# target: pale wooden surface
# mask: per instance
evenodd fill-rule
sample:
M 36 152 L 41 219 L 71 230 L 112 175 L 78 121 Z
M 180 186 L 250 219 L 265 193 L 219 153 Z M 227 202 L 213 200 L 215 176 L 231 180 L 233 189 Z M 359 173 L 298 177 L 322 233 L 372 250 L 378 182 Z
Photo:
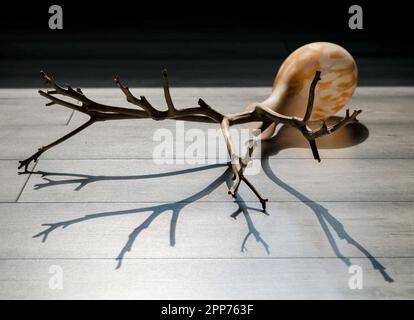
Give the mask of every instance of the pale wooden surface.
M 283 148 L 271 145 L 270 159 L 262 161 L 265 170 L 250 178 L 262 193 L 269 198 L 268 215 L 263 214 L 252 193 L 242 186 L 240 203 L 234 203 L 227 193 L 225 167 L 221 165 L 156 165 L 152 159 L 155 143 L 152 138 L 156 128 L 166 128 L 175 133 L 175 122 L 130 121 L 98 124 L 44 155 L 35 169 L 52 173 L 44 179 L 40 175 L 16 176 L 17 160 L 28 156 L 40 146 L 49 142 L 82 123 L 83 117 L 58 107 L 43 108 L 44 100 L 37 96 L 36 89 L 0 89 L 0 298 L 166 298 L 272 299 L 277 298 L 344 298 L 357 299 L 414 298 L 414 220 L 413 216 L 414 146 L 413 107 L 414 89 L 410 87 L 360 87 L 350 105 L 365 110 L 361 115 L 363 142 L 348 148 L 329 149 L 330 139 L 323 142 L 321 148 L 322 163 L 316 163 L 301 143 Z M 250 102 L 263 100 L 269 92 L 269 87 L 219 88 L 178 88 L 171 90 L 177 105 L 193 106 L 200 96 L 222 112 L 236 112 Z M 91 89 L 84 91 L 101 102 L 126 104 L 117 89 Z M 348 267 L 351 263 L 363 267 L 364 285 L 363 290 L 350 290 Z M 63 290 L 53 290 L 48 288 L 49 269 L 54 264 L 63 269 Z M 146 88 L 133 91 L 145 95 L 157 105 L 162 105 L 162 91 L 158 88 Z M 205 132 L 211 125 L 185 124 L 185 129 L 200 128 Z M 229 216 L 238 210 L 242 210 L 235 221 Z

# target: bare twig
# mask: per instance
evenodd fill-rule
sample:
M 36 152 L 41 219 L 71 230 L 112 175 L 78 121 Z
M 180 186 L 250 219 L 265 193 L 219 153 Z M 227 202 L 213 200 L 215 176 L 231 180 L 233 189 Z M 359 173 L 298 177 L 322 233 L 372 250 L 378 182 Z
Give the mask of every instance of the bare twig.
M 28 167 L 29 165 L 32 161 L 37 162 L 38 158 L 45 152 L 51 148 L 59 144 L 80 132 L 85 129 L 91 125 L 95 122 L 92 118 L 85 123 L 79 127 L 64 136 L 49 144 L 38 149 L 38 151 L 30 157 L 22 161 L 19 161 L 19 164 L 18 169 L 20 169 L 24 167 L 24 172 L 19 172 L 22 173 L 28 173 Z

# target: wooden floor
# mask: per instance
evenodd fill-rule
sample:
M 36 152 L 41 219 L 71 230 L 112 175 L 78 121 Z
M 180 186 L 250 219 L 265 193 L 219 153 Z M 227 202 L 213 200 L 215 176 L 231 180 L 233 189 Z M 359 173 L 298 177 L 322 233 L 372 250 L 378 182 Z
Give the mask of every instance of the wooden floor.
M 17 161 L 27 157 L 42 145 L 54 140 L 82 123 L 83 117 L 60 107 L 43 108 L 44 101 L 34 89 L 0 89 L 0 298 L 49 299 L 73 298 L 204 299 L 288 299 L 292 298 L 329 299 L 381 299 L 414 298 L 414 125 L 414 87 L 359 87 L 349 107 L 363 109 L 359 124 L 347 127 L 341 132 L 353 143 L 343 143 L 338 134 L 320 141 L 322 163 L 317 163 L 300 138 L 290 143 L 271 142 L 262 145 L 268 156 L 262 159 L 262 171 L 250 179 L 269 200 L 267 215 L 260 211 L 260 205 L 246 187 L 241 187 L 239 202 L 234 202 L 227 194 L 228 172 L 224 163 L 157 165 L 152 157 L 156 143 L 153 137 L 157 129 L 164 128 L 176 131 L 176 122 L 131 121 L 99 123 L 44 155 L 34 168 L 48 174 L 17 175 Z M 240 110 L 251 101 L 260 101 L 269 94 L 270 87 L 236 87 L 192 88 L 180 87 L 172 90 L 177 106 L 192 106 L 200 97 L 219 110 L 228 113 Z M 85 93 L 102 102 L 125 105 L 121 94 L 117 89 L 88 88 Z M 161 88 L 133 89 L 139 95 L 144 95 L 156 105 L 163 105 Z M 349 267 L 359 265 L 363 273 L 363 289 L 351 289 Z M 57 269 L 62 271 L 62 289 L 49 287 Z M 185 129 L 200 128 L 204 132 L 213 126 L 185 123 Z M 181 160 L 184 155 L 177 150 L 174 155 Z M 235 220 L 230 216 L 239 212 Z

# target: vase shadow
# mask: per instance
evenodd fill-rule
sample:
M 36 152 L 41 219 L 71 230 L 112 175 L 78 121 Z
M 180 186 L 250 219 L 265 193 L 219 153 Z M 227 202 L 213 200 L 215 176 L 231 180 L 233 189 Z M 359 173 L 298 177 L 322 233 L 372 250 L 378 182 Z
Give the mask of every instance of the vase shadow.
M 358 122 L 352 123 L 331 134 L 323 136 L 317 139 L 317 143 L 318 149 L 342 149 L 360 144 L 368 139 L 369 135 L 369 131 L 366 126 Z M 304 148 L 309 149 L 309 143 L 303 136 L 300 131 L 290 126 L 283 125 L 274 136 L 267 140 L 262 141 L 261 146 L 261 156 L 264 158 L 276 155 L 282 151 L 282 150 L 294 148 Z M 329 126 L 341 120 L 343 118 L 337 116 L 333 116 L 326 120 L 326 124 Z M 321 124 L 314 123 L 316 127 Z

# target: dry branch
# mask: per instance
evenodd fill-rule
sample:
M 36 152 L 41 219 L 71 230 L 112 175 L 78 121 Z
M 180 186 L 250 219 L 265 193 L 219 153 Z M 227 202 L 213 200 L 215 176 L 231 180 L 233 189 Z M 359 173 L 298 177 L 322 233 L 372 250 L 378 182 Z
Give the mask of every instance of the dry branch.
M 265 211 L 267 199 L 263 198 L 257 190 L 243 174 L 253 151 L 254 145 L 250 146 L 246 155 L 243 159 L 236 154 L 229 129 L 231 126 L 253 122 L 262 122 L 267 126 L 273 123 L 279 123 L 286 124 L 298 129 L 309 142 L 314 158 L 320 162 L 320 159 L 316 143 L 317 138 L 331 133 L 350 123 L 357 121 L 356 117 L 362 110 L 356 110 L 350 115 L 348 109 L 344 119 L 329 127 L 324 123 L 319 129 L 313 130 L 307 125 L 312 113 L 315 89 L 320 78 L 320 72 L 317 71 L 310 87 L 307 107 L 303 119 L 283 115 L 265 107 L 257 106 L 252 110 L 233 114 L 224 115 L 215 110 L 200 98 L 198 102 L 198 107 L 193 107 L 177 109 L 174 105 L 169 88 L 167 69 L 162 72 L 164 95 L 166 102 L 166 110 L 160 110 L 156 108 L 143 96 L 137 97 L 133 95 L 129 88 L 123 84 L 119 76 L 114 76 L 114 81 L 124 94 L 127 101 L 137 107 L 132 109 L 106 105 L 98 103 L 85 96 L 81 89 L 74 89 L 69 86 L 64 87 L 58 84 L 53 76 L 41 71 L 41 76 L 52 89 L 47 91 L 39 90 L 39 94 L 50 100 L 45 106 L 60 105 L 88 115 L 90 119 L 78 128 L 49 144 L 38 149 L 38 151 L 28 158 L 19 162 L 19 169 L 24 168 L 24 171 L 18 173 L 30 173 L 28 167 L 31 162 L 36 162 L 43 153 L 80 132 L 96 122 L 101 121 L 129 119 L 138 119 L 151 118 L 158 121 L 168 119 L 197 122 L 216 123 L 220 125 L 225 138 L 229 155 L 231 159 L 231 164 L 233 175 L 233 184 L 230 188 L 228 193 L 237 198 L 237 192 L 242 180 L 252 190 L 262 204 Z M 81 103 L 79 105 L 61 98 L 70 98 Z

